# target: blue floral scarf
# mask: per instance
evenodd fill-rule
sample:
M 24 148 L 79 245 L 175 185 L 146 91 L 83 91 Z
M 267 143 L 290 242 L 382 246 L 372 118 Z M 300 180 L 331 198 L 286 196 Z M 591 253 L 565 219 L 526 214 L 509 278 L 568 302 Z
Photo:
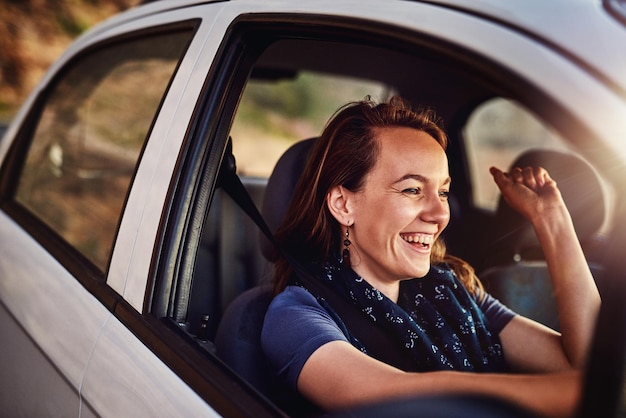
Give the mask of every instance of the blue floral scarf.
M 485 316 L 472 297 L 452 270 L 445 266 L 433 266 L 425 277 L 401 282 L 399 299 L 397 305 L 349 268 L 343 268 L 340 261 L 325 263 L 319 276 L 341 295 L 361 309 L 374 322 L 384 323 L 398 343 L 410 351 L 415 360 L 415 367 L 408 371 L 453 370 L 483 372 L 502 372 L 506 370 L 501 344 L 497 335 L 492 335 L 487 326 Z M 352 344 L 367 354 L 367 348 L 346 330 L 345 325 L 335 313 L 335 318 Z M 320 302 L 333 314 L 333 312 L 322 298 Z

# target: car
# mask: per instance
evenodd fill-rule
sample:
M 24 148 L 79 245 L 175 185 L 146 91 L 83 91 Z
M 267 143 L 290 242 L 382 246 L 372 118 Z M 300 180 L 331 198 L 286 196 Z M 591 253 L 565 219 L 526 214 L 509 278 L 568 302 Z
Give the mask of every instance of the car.
M 5 416 L 285 416 L 261 383 L 246 375 L 246 361 L 262 366 L 263 360 L 226 347 L 219 341 L 263 320 L 245 311 L 228 323 L 234 304 L 271 280 L 272 265 L 261 249 L 267 243 L 255 223 L 232 197 L 223 180 L 227 167 L 234 168 L 256 206 L 261 207 L 272 230 L 289 198 L 288 185 L 280 197 L 266 196 L 274 167 L 286 150 L 318 135 L 326 121 L 340 105 L 369 95 L 380 101 L 399 94 L 418 106 L 432 107 L 442 117 L 449 137 L 452 223 L 444 236 L 450 251 L 474 264 L 487 289 L 516 310 L 558 329 L 545 262 L 527 225 L 507 211 L 487 174 L 490 164 L 507 168 L 516 161 L 540 162 L 554 174 L 563 191 L 603 299 L 585 378 L 579 416 L 623 416 L 626 342 L 626 289 L 624 251 L 626 241 L 626 84 L 626 4 L 621 0 L 527 0 L 523 1 L 405 0 L 281 0 L 249 1 L 166 0 L 147 3 L 117 15 L 80 36 L 52 66 L 13 119 L 0 144 L 0 412 Z M 474 416 L 494 404 L 493 400 L 448 397 L 443 415 Z M 370 413 L 401 416 L 407 405 L 395 403 L 376 406 Z M 415 398 L 408 411 L 426 407 L 439 400 Z M 295 182 L 301 162 L 295 162 L 289 174 L 278 179 Z

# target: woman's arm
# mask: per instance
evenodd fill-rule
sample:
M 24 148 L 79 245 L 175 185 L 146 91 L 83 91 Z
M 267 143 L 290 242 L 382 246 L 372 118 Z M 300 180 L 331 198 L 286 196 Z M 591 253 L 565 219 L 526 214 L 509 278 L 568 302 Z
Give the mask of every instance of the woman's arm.
M 345 341 L 333 341 L 318 348 L 307 360 L 298 378 L 298 390 L 311 401 L 328 410 L 355 406 L 374 402 L 420 396 L 454 394 L 470 394 L 491 396 L 506 400 L 545 416 L 571 416 L 575 410 L 580 392 L 580 376 L 578 372 L 537 375 L 483 374 L 447 371 L 419 373 L 407 373 L 367 356 Z
M 541 245 L 546 259 L 554 290 L 561 328 L 561 334 L 551 332 L 535 323 L 521 318 L 514 319 L 500 334 L 506 357 L 512 359 L 518 368 L 535 371 L 548 371 L 566 368 L 582 368 L 588 353 L 600 304 L 600 297 L 576 234 L 571 218 L 555 182 L 543 168 L 526 168 L 522 169 L 516 168 L 509 174 L 492 167 L 491 172 L 507 203 L 531 222 Z M 530 338 L 537 342 L 533 346 L 529 345 Z M 549 368 L 538 367 L 543 364 Z

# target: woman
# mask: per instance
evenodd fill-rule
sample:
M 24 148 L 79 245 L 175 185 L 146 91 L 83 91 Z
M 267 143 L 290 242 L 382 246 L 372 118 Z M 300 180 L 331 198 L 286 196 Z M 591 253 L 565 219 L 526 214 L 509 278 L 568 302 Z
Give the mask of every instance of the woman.
M 492 167 L 492 174 L 506 201 L 531 221 L 544 250 L 555 291 L 561 326 L 560 334 L 526 318 L 516 315 L 484 292 L 470 265 L 447 254 L 439 237 L 449 222 L 448 194 L 451 183 L 445 151 L 448 139 L 429 112 L 412 110 L 405 101 L 397 98 L 379 105 L 367 100 L 345 106 L 333 117 L 314 146 L 276 239 L 320 280 L 368 315 L 373 326 L 386 326 L 396 344 L 410 355 L 415 362 L 402 369 L 375 359 L 325 300 L 301 287 L 289 261 L 280 258 L 276 265 L 276 295 L 267 313 L 263 331 L 263 349 L 291 401 L 300 406 L 298 395 L 326 410 L 409 396 L 460 393 L 496 396 L 546 415 L 565 416 L 574 412 L 580 389 L 580 373 L 588 351 L 600 300 L 571 221 L 556 184 L 543 168 L 517 168 L 508 174 Z

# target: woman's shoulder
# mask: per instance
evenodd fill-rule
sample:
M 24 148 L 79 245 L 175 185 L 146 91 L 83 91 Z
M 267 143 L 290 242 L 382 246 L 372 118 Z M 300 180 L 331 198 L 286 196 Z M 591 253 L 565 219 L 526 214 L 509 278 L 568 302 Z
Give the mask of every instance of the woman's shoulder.
M 283 322 L 288 318 L 290 324 L 296 324 L 297 327 L 307 327 L 313 324 L 320 326 L 323 322 L 327 328 L 339 328 L 333 316 L 323 304 L 310 292 L 301 286 L 289 285 L 282 292 L 275 296 L 269 306 L 265 316 L 265 325 L 280 323 L 281 327 L 290 326 Z
M 294 285 L 289 285 L 284 290 L 274 297 L 270 305 L 269 309 L 273 310 L 278 309 L 288 309 L 291 307 L 303 306 L 316 307 L 322 308 L 316 297 L 303 287 Z
M 297 378 L 303 365 L 312 353 L 326 343 L 337 340 L 347 340 L 337 324 L 332 317 L 309 291 L 299 286 L 289 286 L 273 299 L 266 313 L 262 333 L 262 344 L 264 353 L 276 371 L 283 371 L 287 382 L 295 389 Z

